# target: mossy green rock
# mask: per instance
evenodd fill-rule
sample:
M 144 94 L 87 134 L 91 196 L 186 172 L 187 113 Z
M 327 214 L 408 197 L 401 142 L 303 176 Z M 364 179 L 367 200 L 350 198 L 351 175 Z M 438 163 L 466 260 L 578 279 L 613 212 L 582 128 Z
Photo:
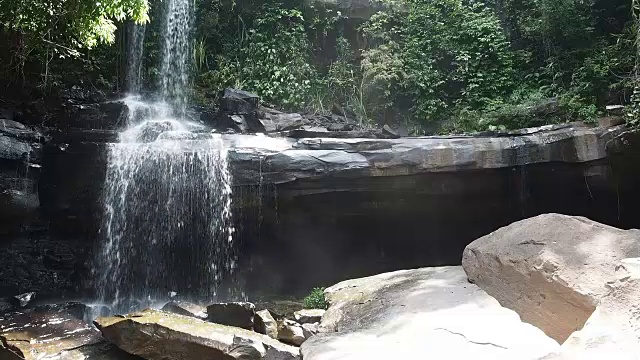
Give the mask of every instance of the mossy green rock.
M 127 352 L 151 360 L 189 359 L 194 360 L 231 360 L 235 359 L 250 360 L 258 359 L 275 360 L 292 360 L 300 358 L 298 349 L 281 343 L 264 335 L 247 330 L 211 323 L 194 318 L 155 310 L 147 310 L 120 317 L 108 317 L 98 318 L 94 323 L 101 331 L 105 338 Z

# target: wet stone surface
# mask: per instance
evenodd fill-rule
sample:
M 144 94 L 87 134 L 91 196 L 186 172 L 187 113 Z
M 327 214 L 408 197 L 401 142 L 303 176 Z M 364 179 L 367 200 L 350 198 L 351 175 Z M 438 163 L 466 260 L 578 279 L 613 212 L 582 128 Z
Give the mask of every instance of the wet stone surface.
M 9 313 L 0 316 L 0 359 L 45 359 L 53 358 L 66 360 L 85 359 L 101 359 L 105 360 L 132 359 L 136 358 L 106 343 L 101 336 L 98 330 L 71 314 L 74 313 L 52 307 L 42 307 L 42 308 Z

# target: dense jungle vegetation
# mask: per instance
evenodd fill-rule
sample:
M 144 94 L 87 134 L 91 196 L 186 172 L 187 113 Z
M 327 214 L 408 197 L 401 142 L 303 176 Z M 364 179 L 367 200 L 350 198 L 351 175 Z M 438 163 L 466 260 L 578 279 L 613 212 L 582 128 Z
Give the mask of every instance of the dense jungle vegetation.
M 592 123 L 608 105 L 627 104 L 629 122 L 635 124 L 634 90 L 637 86 L 638 6 L 630 0 L 383 0 L 373 16 L 355 19 L 322 1 L 196 0 L 193 32 L 192 101 L 202 105 L 214 104 L 219 90 L 229 85 L 255 92 L 267 103 L 288 110 L 322 113 L 345 113 L 363 123 L 404 123 L 416 133 L 449 133 L 523 127 L 578 120 Z M 157 82 L 158 34 L 163 2 L 140 0 L 0 0 L 0 55 L 2 78 L 7 84 L 30 84 L 43 94 L 76 84 L 114 91 L 121 91 L 127 38 L 124 28 L 127 22 L 147 23 L 143 81 L 150 90 Z

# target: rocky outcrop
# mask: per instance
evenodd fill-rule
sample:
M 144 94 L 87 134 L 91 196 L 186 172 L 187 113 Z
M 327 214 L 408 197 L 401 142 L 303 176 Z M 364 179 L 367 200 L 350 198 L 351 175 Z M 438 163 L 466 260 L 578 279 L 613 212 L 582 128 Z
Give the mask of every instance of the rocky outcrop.
M 547 214 L 517 222 L 476 240 L 465 249 L 462 263 L 470 281 L 477 285 L 499 301 L 504 306 L 517 312 L 523 320 L 536 326 L 558 341 L 563 342 L 575 331 L 581 329 L 600 301 L 609 291 L 606 284 L 614 279 L 615 263 L 624 258 L 640 256 L 640 230 L 621 230 L 583 218 L 554 214 Z
M 249 330 L 253 329 L 254 325 L 255 309 L 254 304 L 246 302 L 232 302 L 228 303 L 220 303 L 209 305 L 206 310 L 207 316 L 207 320 L 214 323 L 241 328 Z
M 95 322 L 105 338 L 127 352 L 149 360 L 164 360 L 195 359 L 226 360 L 236 359 L 249 360 L 292 360 L 299 359 L 298 349 L 281 343 L 267 336 L 250 331 L 207 322 L 190 317 L 153 310 L 146 310 L 142 312 L 120 317 L 99 318 Z
M 12 115 L 1 111 L 0 116 L 0 233 L 20 231 L 21 225 L 26 226 L 38 219 L 39 201 L 37 194 L 37 183 L 41 160 L 41 147 L 42 135 L 37 131 L 20 123 L 6 117 Z
M 640 258 L 622 260 L 616 270 L 616 279 L 608 284 L 610 291 L 601 301 L 596 310 L 591 316 L 583 329 L 572 334 L 562 346 L 560 352 L 545 358 L 545 360 L 590 360 L 609 359 L 630 360 L 637 359 L 640 352 L 640 311 L 638 307 L 638 300 L 640 296 Z
M 321 325 L 325 333 L 314 336 L 302 344 L 301 352 L 304 360 L 357 359 L 431 359 L 437 358 L 464 359 L 472 355 L 474 359 L 538 359 L 556 350 L 559 345 L 533 326 L 523 323 L 513 311 L 501 307 L 498 302 L 476 286 L 468 283 L 461 267 L 442 267 L 393 272 L 370 277 L 342 282 L 327 289 L 325 294 L 331 305 L 324 316 Z
M 66 311 L 47 311 L 42 308 L 25 312 L 16 312 L 2 316 L 0 320 L 0 359 L 24 359 L 28 360 L 45 359 L 80 360 L 86 359 L 105 360 L 133 360 L 138 358 L 125 353 L 111 345 L 105 343 L 97 330 Z
M 311 324 L 320 322 L 322 317 L 326 310 L 318 309 L 304 309 L 295 312 L 294 317 L 297 322 L 301 324 L 307 324 L 307 323 Z
M 566 126 L 551 126 L 495 137 L 469 136 L 432 137 L 393 139 L 361 139 L 309 138 L 300 139 L 247 136 L 224 136 L 229 146 L 229 160 L 236 184 L 285 183 L 300 179 L 334 176 L 354 178 L 401 176 L 442 172 L 498 169 L 542 163 L 584 163 L 606 158 L 605 144 L 622 132 L 624 127 L 604 128 L 593 128 Z
M 254 320 L 254 330 L 259 333 L 264 334 L 274 339 L 278 339 L 278 325 L 276 321 L 269 310 L 265 309 L 256 312 Z
M 172 301 L 162 306 L 162 311 L 173 313 L 181 315 L 194 317 L 202 319 L 207 319 L 206 307 L 183 301 Z
M 286 319 L 284 319 L 278 323 L 278 339 L 283 342 L 296 346 L 302 345 L 306 339 L 301 325 L 294 321 Z

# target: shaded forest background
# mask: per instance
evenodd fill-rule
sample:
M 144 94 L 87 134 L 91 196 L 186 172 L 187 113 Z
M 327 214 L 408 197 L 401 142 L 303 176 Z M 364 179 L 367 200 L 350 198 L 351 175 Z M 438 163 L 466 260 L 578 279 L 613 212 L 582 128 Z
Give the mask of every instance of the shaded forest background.
M 414 134 L 449 133 L 518 128 L 573 121 L 595 122 L 608 105 L 628 105 L 628 121 L 636 125 L 634 93 L 636 86 L 637 25 L 631 0 L 388 0 L 375 3 L 370 14 L 353 16 L 325 2 L 242 0 L 196 0 L 192 39 L 191 102 L 201 106 L 215 106 L 220 88 L 230 86 L 258 93 L 265 103 L 287 110 L 315 113 L 344 113 L 364 124 L 403 124 Z M 0 77 L 6 89 L 20 88 L 33 98 L 77 87 L 90 87 L 108 94 L 123 94 L 128 26 L 132 21 L 146 25 L 142 82 L 150 92 L 157 83 L 163 3 L 156 0 L 108 0 L 96 3 L 83 0 L 0 0 Z

